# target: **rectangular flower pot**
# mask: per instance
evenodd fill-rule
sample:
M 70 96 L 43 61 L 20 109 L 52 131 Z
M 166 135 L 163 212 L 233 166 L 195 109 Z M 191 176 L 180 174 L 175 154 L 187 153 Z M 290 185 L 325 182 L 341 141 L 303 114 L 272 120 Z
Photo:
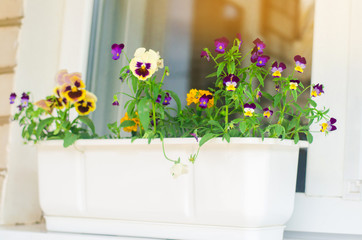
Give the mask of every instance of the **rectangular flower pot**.
M 48 230 L 59 231 L 174 239 L 217 239 L 282 240 L 284 228 L 293 211 L 299 147 L 306 147 L 306 142 L 300 142 L 297 146 L 290 140 L 247 138 L 232 138 L 230 143 L 217 139 L 210 140 L 201 149 L 195 164 L 188 163 L 189 156 L 197 151 L 198 144 L 193 138 L 181 139 L 165 139 L 166 154 L 173 159 L 180 157 L 182 162 L 188 165 L 189 172 L 175 179 L 169 174 L 173 163 L 166 160 L 162 152 L 162 143 L 158 140 L 153 140 L 149 145 L 145 139 L 137 140 L 132 143 L 129 139 L 107 140 L 79 140 L 71 147 L 63 149 L 61 141 L 50 141 L 41 143 L 38 148 L 40 201 L 45 217 Z

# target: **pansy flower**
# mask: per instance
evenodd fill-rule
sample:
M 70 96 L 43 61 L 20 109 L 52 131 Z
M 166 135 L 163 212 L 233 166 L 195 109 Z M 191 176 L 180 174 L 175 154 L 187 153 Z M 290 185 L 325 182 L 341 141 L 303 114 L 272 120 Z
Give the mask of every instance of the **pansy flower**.
M 58 86 L 53 89 L 55 99 L 54 100 L 54 107 L 59 108 L 57 109 L 61 109 L 66 106 L 67 106 L 69 102 L 68 102 L 67 98 L 62 96 L 61 92 L 61 88 L 62 87 Z
M 196 133 L 190 133 L 190 135 L 194 137 L 196 141 L 197 143 L 198 141 L 198 137 Z
M 200 107 L 204 109 L 208 107 L 208 103 L 212 98 L 212 96 L 211 95 L 207 95 L 205 94 L 201 96 L 199 100 L 200 103 L 199 106 Z
M 124 47 L 124 44 L 116 44 L 116 43 L 112 45 L 111 50 L 112 48 L 111 52 L 113 56 L 112 59 L 114 60 L 118 60 L 120 58 L 120 54 L 121 54 Z
M 214 100 L 211 92 L 207 90 L 203 90 L 191 89 L 187 95 L 186 101 L 187 99 L 187 105 L 188 105 L 192 104 L 190 103 L 199 104 L 201 95 L 202 96 L 205 95 L 211 96 L 211 98 L 208 102 L 208 108 L 212 107 L 214 104 Z
M 16 93 L 11 93 L 9 99 L 10 100 L 10 104 L 14 104 L 16 97 L 17 96 Z
M 162 104 L 165 105 L 165 106 L 170 104 L 170 102 L 172 99 L 169 93 L 167 91 L 166 94 L 164 98 L 164 100 Z M 159 94 L 156 100 L 157 103 L 160 103 L 162 98 L 161 94 L 160 96 Z
M 253 64 L 254 63 L 258 60 L 259 54 L 258 56 L 257 52 L 253 52 L 252 51 L 250 60 Z
M 258 56 L 256 63 L 256 66 L 260 67 L 265 66 L 267 62 L 270 58 L 269 56 L 263 55 L 262 56 Z
M 269 118 L 273 115 L 273 111 L 268 108 L 264 108 L 263 110 L 264 112 L 263 111 L 263 116 L 268 119 Z
M 295 70 L 300 73 L 303 73 L 303 69 L 307 66 L 306 65 L 305 66 L 306 62 L 305 58 L 300 56 L 301 55 L 296 55 L 294 58 L 296 66 L 295 65 Z
M 311 94 L 311 96 L 314 97 L 320 96 L 323 92 L 324 93 L 323 89 L 323 85 L 321 84 L 316 84 L 315 86 L 314 84 Z
M 53 99 L 46 99 L 48 100 L 41 99 L 43 100 L 39 100 L 33 104 L 40 108 L 41 108 L 47 112 L 49 114 L 51 114 L 54 108 L 54 103 Z
M 144 48 L 138 48 L 135 52 L 134 57 L 130 62 L 129 67 L 133 74 L 140 80 L 144 81 L 146 80 L 154 74 L 157 70 L 160 63 L 160 58 L 159 54 L 152 50 L 146 51 L 146 49 Z
M 255 49 L 254 47 L 253 52 L 257 52 L 259 56 L 260 55 L 263 54 L 263 49 L 265 48 L 265 44 L 258 38 L 253 41 L 253 42 L 255 45 Z
M 140 121 L 138 117 L 138 113 L 136 111 L 136 117 L 131 119 L 128 115 L 127 112 L 126 112 L 124 117 L 120 120 L 120 123 L 125 122 L 123 121 L 129 120 L 133 121 L 135 124 L 132 126 L 125 127 L 122 129 L 126 132 L 136 132 L 138 128 L 138 126 L 140 123 Z
M 253 103 L 249 104 L 248 103 L 244 104 L 244 115 L 249 117 L 253 116 L 254 110 L 255 112 L 256 105 Z
M 260 91 L 258 91 L 256 95 L 256 99 L 259 100 L 262 96 L 262 92 Z
M 210 62 L 210 57 L 208 53 L 206 51 L 202 51 L 200 57 L 202 58 L 206 58 L 208 62 L 209 60 Z
M 229 40 L 227 38 L 223 37 L 222 38 L 216 39 L 215 38 L 214 43 L 216 48 L 215 51 L 219 53 L 224 53 L 226 48 L 229 43 Z
M 229 91 L 235 91 L 237 84 L 240 80 L 237 76 L 233 74 L 230 74 L 226 76 L 223 80 L 223 85 L 226 86 L 226 90 Z
M 119 101 L 118 100 L 114 100 L 112 103 L 113 106 L 119 106 Z
M 296 90 L 300 82 L 299 80 L 290 80 L 289 84 L 290 86 L 288 87 L 292 90 Z
M 280 85 L 275 85 L 275 91 L 279 92 L 280 90 Z
M 90 92 L 86 92 L 86 94 L 85 98 L 75 103 L 75 108 L 79 115 L 87 115 L 91 112 L 93 112 L 96 108 L 97 97 L 92 93 Z
M 68 101 L 73 103 L 81 100 L 85 98 L 86 94 L 85 85 L 84 83 L 78 74 L 70 74 L 69 76 L 65 75 L 65 79 L 69 78 L 69 83 L 64 83 L 62 87 L 61 94 L 61 95 L 65 97 Z
M 335 124 L 337 120 L 334 118 L 330 118 L 330 120 L 325 123 L 323 123 L 322 122 L 320 131 L 323 132 L 327 132 L 336 130 L 338 128 L 333 124 Z
M 29 95 L 24 92 L 23 94 L 22 92 L 21 101 L 21 106 L 23 107 L 27 107 L 28 105 L 29 99 Z
M 277 61 L 275 61 L 272 66 L 271 72 L 274 73 L 271 75 L 275 78 L 279 78 L 281 77 L 281 73 L 286 69 L 286 65 L 285 64 L 281 62 L 279 65 L 279 67 Z
M 236 37 L 239 41 L 239 51 L 241 48 L 241 44 L 242 46 L 243 40 L 241 39 L 241 35 L 239 32 L 238 34 L 237 32 Z

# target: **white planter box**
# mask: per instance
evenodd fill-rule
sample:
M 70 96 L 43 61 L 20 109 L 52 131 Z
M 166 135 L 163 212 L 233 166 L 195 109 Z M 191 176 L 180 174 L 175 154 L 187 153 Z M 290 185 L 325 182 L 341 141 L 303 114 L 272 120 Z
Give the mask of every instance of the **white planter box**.
M 61 141 L 50 141 L 42 143 L 38 146 L 39 168 L 39 185 L 41 206 L 45 216 L 48 230 L 72 232 L 178 239 L 217 239 L 282 240 L 284 225 L 293 212 L 299 146 L 307 147 L 305 141 L 296 146 L 291 140 L 244 138 L 233 138 L 230 143 L 216 139 L 211 140 L 202 147 L 199 156 L 194 165 L 189 164 L 189 173 L 176 179 L 171 176 L 170 169 L 173 164 L 164 158 L 160 141 L 155 139 L 151 144 L 147 144 L 147 140 L 137 140 L 132 144 L 129 139 L 113 140 L 80 140 L 72 147 L 64 149 Z M 193 137 L 188 139 L 165 139 L 166 153 L 173 159 L 180 157 L 185 164 L 189 156 L 195 153 L 198 145 Z

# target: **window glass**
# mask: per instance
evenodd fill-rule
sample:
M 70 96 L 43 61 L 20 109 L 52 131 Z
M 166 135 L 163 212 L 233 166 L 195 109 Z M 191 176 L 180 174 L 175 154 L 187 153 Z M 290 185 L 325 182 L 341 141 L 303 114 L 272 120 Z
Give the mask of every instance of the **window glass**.
M 177 92 L 183 104 L 186 105 L 186 94 L 191 88 L 207 89 L 215 79 L 205 79 L 205 76 L 214 71 L 213 65 L 199 56 L 204 46 L 214 50 L 214 39 L 225 36 L 232 41 L 237 33 L 241 34 L 243 42 L 242 50 L 246 54 L 253 46 L 253 40 L 259 38 L 266 43 L 265 53 L 271 57 L 270 65 L 276 60 L 287 65 L 286 73 L 289 74 L 294 68 L 294 56 L 298 54 L 304 56 L 307 60 L 307 67 L 303 75 L 298 75 L 305 86 L 310 82 L 311 71 L 313 32 L 314 0 L 181 0 L 95 0 L 93 18 L 87 79 L 88 84 L 98 97 L 97 110 L 92 117 L 100 134 L 107 134 L 106 124 L 115 121 L 124 115 L 124 108 L 112 106 L 113 94 L 120 91 L 126 91 L 121 85 L 119 74 L 120 68 L 126 64 L 126 60 L 118 61 L 112 60 L 110 50 L 113 43 L 125 43 L 125 52 L 131 59 L 135 50 L 141 46 L 159 51 L 170 71 L 170 75 L 165 83 L 165 88 Z M 273 92 L 274 86 L 272 81 L 267 81 L 267 87 Z M 310 93 L 306 90 L 304 99 Z M 122 101 L 127 101 L 125 96 Z

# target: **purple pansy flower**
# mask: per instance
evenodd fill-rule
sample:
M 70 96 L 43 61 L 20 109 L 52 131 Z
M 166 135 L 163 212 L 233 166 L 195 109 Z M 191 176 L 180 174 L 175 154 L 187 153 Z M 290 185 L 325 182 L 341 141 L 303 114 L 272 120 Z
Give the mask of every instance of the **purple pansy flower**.
M 210 100 L 211 98 L 212 100 L 212 96 L 211 95 L 207 95 L 206 94 L 202 95 L 199 99 L 199 103 L 200 101 L 199 107 L 203 108 L 203 109 L 207 108 L 207 105 Z
M 286 65 L 285 64 L 281 62 L 279 65 L 279 67 L 277 61 L 275 61 L 272 66 L 271 72 L 273 72 L 272 76 L 275 78 L 279 78 L 281 77 L 281 73 L 286 69 Z
M 198 138 L 196 134 L 194 133 L 190 133 L 190 135 L 194 137 L 198 143 Z
M 301 55 L 297 55 L 294 57 L 295 63 L 296 65 L 295 70 L 300 73 L 303 73 L 303 69 L 307 66 L 306 65 L 305 66 L 306 62 L 305 58 L 300 56 Z
M 258 60 L 258 56 L 260 56 L 256 53 L 258 52 L 252 52 L 250 60 L 253 64 L 254 63 Z
M 258 56 L 256 63 L 257 66 L 260 67 L 265 66 L 267 62 L 270 58 L 269 56 L 263 55 L 262 56 Z
M 242 46 L 243 40 L 241 39 L 241 35 L 242 34 L 238 33 L 236 34 L 236 38 L 240 41 L 239 46 L 239 51 L 241 48 L 241 44 Z
M 259 99 L 262 97 L 262 92 L 260 91 L 258 91 L 256 95 L 256 98 Z
M 256 105 L 253 103 L 249 104 L 248 103 L 244 104 L 244 115 L 249 117 L 253 116 L 254 110 L 255 112 Z
M 122 44 L 116 44 L 116 43 L 112 45 L 111 50 L 112 48 L 111 52 L 113 55 L 112 59 L 114 60 L 118 60 L 120 57 L 120 55 L 124 47 L 124 44 L 120 43 Z
M 268 108 L 264 108 L 263 111 L 264 111 L 263 115 L 265 118 L 269 118 L 273 115 L 273 111 Z
M 29 99 L 29 95 L 28 95 L 24 92 L 23 94 L 22 92 L 21 103 L 21 104 L 23 107 L 27 107 L 28 105 Z
M 120 101 L 116 100 L 114 101 L 113 101 L 112 105 L 115 106 L 119 106 L 119 102 Z
M 315 86 L 314 84 L 311 94 L 311 96 L 314 97 L 320 96 L 323 92 L 324 94 L 323 85 L 321 84 L 316 84 Z
M 277 85 L 276 84 L 275 89 L 278 93 L 280 91 L 280 87 L 281 86 Z
M 261 54 L 263 54 L 263 49 L 265 48 L 265 44 L 258 38 L 253 41 L 253 42 L 255 45 L 255 49 L 254 47 L 253 52 L 255 51 L 256 52 L 260 55 Z
M 10 104 L 13 104 L 15 101 L 17 95 L 15 94 L 17 93 L 11 93 L 10 96 L 9 101 L 10 99 Z
M 207 59 L 207 61 L 210 61 L 210 57 L 208 53 L 206 51 L 202 51 L 200 57 L 203 58 L 203 57 Z
M 164 99 L 164 100 L 162 104 L 165 105 L 165 106 L 170 104 L 170 102 L 172 99 L 169 93 L 167 91 Z M 160 95 L 159 94 L 156 100 L 157 103 L 160 103 L 161 101 L 162 96 Z
M 300 82 L 299 80 L 290 80 L 290 87 L 288 87 L 292 90 L 296 90 Z
M 335 124 L 337 120 L 334 118 L 330 118 L 330 120 L 325 123 L 323 123 L 322 122 L 320 131 L 323 132 L 327 132 L 336 130 L 338 128 L 333 124 Z
M 229 91 L 235 91 L 237 84 L 240 80 L 237 76 L 233 74 L 230 74 L 226 76 L 223 80 L 223 85 L 226 86 L 226 90 Z
M 216 39 L 214 40 L 215 46 L 215 51 L 219 53 L 223 53 L 225 52 L 225 48 L 226 48 L 229 42 L 229 40 L 227 38 L 223 37 L 222 38 Z

